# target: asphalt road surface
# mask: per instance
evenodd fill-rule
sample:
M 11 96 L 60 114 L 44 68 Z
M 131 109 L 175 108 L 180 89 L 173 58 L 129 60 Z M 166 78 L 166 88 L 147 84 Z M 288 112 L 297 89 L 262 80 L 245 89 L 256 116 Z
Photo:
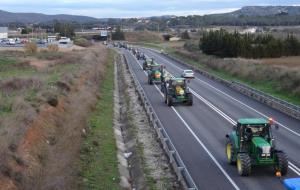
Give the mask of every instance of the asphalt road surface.
M 142 62 L 137 60 L 128 50 L 122 50 L 128 62 L 133 69 L 134 73 L 145 91 L 155 111 L 166 130 L 195 183 L 199 189 L 216 190 L 220 189 L 225 190 L 237 189 L 246 190 L 279 190 L 284 189 L 279 179 L 275 177 L 273 168 L 269 167 L 265 167 L 253 168 L 250 176 L 246 177 L 239 176 L 236 167 L 228 164 L 226 159 L 225 148 L 226 140 L 225 135 L 231 131 L 234 124 L 240 118 L 262 117 L 263 118 L 272 117 L 279 123 L 279 130 L 273 130 L 277 148 L 283 150 L 288 154 L 290 163 L 287 178 L 295 177 L 299 177 L 300 173 L 300 122 L 286 115 L 235 91 L 221 84 L 196 73 L 194 78 L 189 85 L 194 97 L 194 102 L 193 106 L 179 105 L 168 107 L 164 102 L 163 95 L 159 92 L 160 85 L 148 85 L 146 73 L 141 69 Z M 143 49 L 146 55 L 154 58 L 156 62 L 165 65 L 167 70 L 175 76 L 179 76 L 185 67 L 174 61 L 169 59 L 163 55 L 147 49 Z

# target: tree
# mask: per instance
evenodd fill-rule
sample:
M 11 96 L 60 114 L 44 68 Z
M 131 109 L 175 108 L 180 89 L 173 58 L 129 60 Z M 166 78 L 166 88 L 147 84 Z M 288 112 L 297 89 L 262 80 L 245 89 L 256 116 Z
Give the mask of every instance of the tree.
M 57 33 L 58 33 L 62 36 L 68 37 L 72 37 L 75 36 L 74 29 L 74 27 L 69 23 L 63 23 L 56 20 L 54 23 L 54 32 Z
M 119 25 L 116 29 L 116 30 L 112 35 L 112 40 L 125 40 L 125 36 L 123 31 L 122 31 L 120 26 Z
M 181 35 L 181 39 L 190 39 L 190 38 L 189 34 L 187 30 L 185 30 Z
M 23 28 L 21 31 L 21 34 L 28 34 L 29 33 L 27 29 Z

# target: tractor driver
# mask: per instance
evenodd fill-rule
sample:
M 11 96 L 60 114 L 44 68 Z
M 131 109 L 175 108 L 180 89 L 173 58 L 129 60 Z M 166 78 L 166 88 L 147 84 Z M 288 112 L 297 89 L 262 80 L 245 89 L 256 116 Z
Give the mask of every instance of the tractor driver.
M 260 136 L 264 138 L 268 135 L 266 130 L 265 127 L 266 126 L 262 126 L 259 125 L 255 126 L 247 126 L 246 131 L 245 129 L 245 133 L 246 139 L 250 140 L 252 137 L 253 136 Z

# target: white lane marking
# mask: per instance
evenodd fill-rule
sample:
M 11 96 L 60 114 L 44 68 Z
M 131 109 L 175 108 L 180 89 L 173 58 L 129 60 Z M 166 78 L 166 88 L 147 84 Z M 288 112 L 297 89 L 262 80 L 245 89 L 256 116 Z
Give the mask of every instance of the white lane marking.
M 290 162 L 289 163 L 289 168 L 293 170 L 294 172 L 300 176 L 300 170 L 297 166 Z
M 209 156 L 221 171 L 225 177 L 226 177 L 236 190 L 240 190 L 240 189 L 237 185 L 229 175 L 220 164 L 208 149 L 204 144 L 194 132 L 191 128 L 177 111 L 172 105 L 171 107 L 172 109 L 179 118 L 187 128 L 192 135 L 197 141 Z M 161 95 L 163 98 L 164 96 L 155 83 L 154 85 L 157 90 Z M 136 60 L 141 69 L 142 67 L 138 61 L 139 60 Z M 148 74 L 144 71 L 144 72 L 146 75 Z
M 207 105 L 216 112 L 220 115 L 230 123 L 234 125 L 236 125 L 236 122 L 231 118 L 223 112 L 220 110 L 207 100 L 198 94 L 192 89 L 190 87 L 191 92 L 200 100 Z M 289 161 L 289 168 L 295 172 L 296 174 L 300 176 L 300 169 L 295 165 Z M 207 83 L 207 85 L 208 85 L 215 89 L 216 90 L 221 92 L 225 94 L 229 97 L 230 97 L 236 101 L 246 106 L 255 111 L 255 109 L 245 104 L 223 92 Z M 257 111 L 256 112 L 262 115 L 267 118 L 268 118 L 267 116 Z M 204 83 L 206 83 L 207 82 L 201 81 L 201 80 L 197 78 L 199 80 Z M 174 66 L 179 68 L 180 69 L 178 66 L 174 65 L 171 63 Z M 291 130 L 292 131 L 291 129 L 287 128 L 287 130 Z M 277 123 L 280 125 L 280 124 L 278 121 Z M 285 126 L 281 124 L 284 128 Z M 298 135 L 300 134 L 297 134 L 295 131 L 296 135 Z M 170 63 L 169 60 L 168 62 Z
M 230 123 L 234 125 L 238 124 L 229 116 L 220 110 L 210 102 L 201 96 L 192 89 L 190 87 L 190 90 L 199 100 L 203 102 L 213 110 L 216 112 Z M 289 161 L 289 168 L 293 170 L 296 174 L 300 176 L 300 169 L 295 165 Z M 140 67 L 142 66 L 138 63 Z M 146 71 L 145 73 L 147 74 Z
M 240 189 L 237 185 L 229 175 L 220 164 L 212 154 L 203 143 L 194 132 L 186 122 L 177 111 L 173 106 L 171 107 L 176 114 L 184 124 L 189 131 L 202 147 L 213 161 L 221 171 L 226 178 L 227 178 L 235 189 L 238 190 Z
M 220 90 L 208 83 L 196 77 L 194 78 L 201 82 L 212 88 L 222 94 L 239 103 L 255 112 L 266 118 L 270 118 L 268 116 L 264 114 L 250 106 L 240 101 L 226 93 Z M 276 123 L 288 131 L 299 137 L 300 137 L 300 133 L 298 133 L 295 131 L 287 127 L 283 124 L 277 121 L 275 121 Z M 171 62 L 167 60 L 161 56 L 159 55 L 155 55 L 162 59 L 166 62 L 167 62 L 179 70 L 184 70 Z M 152 52 L 148 50 L 150 52 L 153 54 Z
M 221 171 L 225 177 L 226 177 L 236 190 L 238 190 L 240 189 L 237 185 L 229 175 L 220 164 L 208 149 L 204 144 L 194 132 L 191 128 L 182 117 L 172 105 L 171 107 L 172 109 L 179 118 L 183 123 L 192 135 L 197 141 L 209 156 Z M 154 85 L 155 87 L 161 95 L 163 98 L 164 96 L 160 90 L 157 86 L 158 85 Z

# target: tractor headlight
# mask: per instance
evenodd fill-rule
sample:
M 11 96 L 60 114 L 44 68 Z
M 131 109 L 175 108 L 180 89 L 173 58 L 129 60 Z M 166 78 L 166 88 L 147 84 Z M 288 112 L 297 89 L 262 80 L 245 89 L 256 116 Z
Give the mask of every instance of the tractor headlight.
M 271 150 L 271 146 L 263 146 L 260 148 L 261 156 L 264 157 L 270 157 L 271 153 L 270 155 Z
M 184 95 L 184 90 L 182 88 L 179 92 L 180 95 Z

